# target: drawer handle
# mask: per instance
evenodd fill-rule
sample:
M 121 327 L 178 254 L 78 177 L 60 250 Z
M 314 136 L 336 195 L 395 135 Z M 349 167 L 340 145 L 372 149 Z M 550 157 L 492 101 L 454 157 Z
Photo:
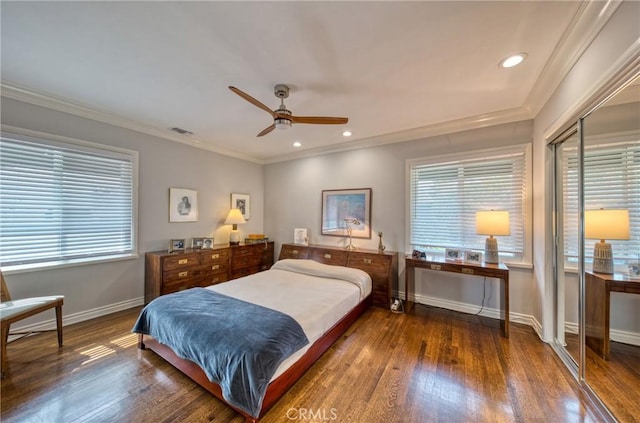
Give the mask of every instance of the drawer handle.
M 211 268 L 211 270 L 216 270 L 220 268 L 220 265 L 213 265 Z
M 178 275 L 181 278 L 187 277 L 188 275 L 188 271 L 181 271 L 183 272 L 179 272 Z
M 219 254 L 212 254 L 211 259 L 217 259 L 221 256 Z
M 292 252 L 290 252 L 294 255 L 297 255 L 298 254 L 298 250 L 292 250 Z
M 463 268 L 461 269 L 463 270 L 461 270 L 463 274 L 467 274 L 472 275 L 474 274 L 474 270 L 473 269 Z
M 212 283 L 216 283 L 219 282 L 219 278 L 217 277 L 212 279 Z
M 188 259 L 180 259 L 178 262 L 178 264 L 183 265 L 181 264 L 186 264 L 188 263 Z
M 372 262 L 372 260 L 370 259 L 365 258 L 364 257 L 363 262 L 367 264 L 371 264 Z
M 433 264 L 430 266 L 432 270 L 441 270 L 441 267 L 442 266 Z
M 333 256 L 329 253 L 325 253 L 327 254 L 324 254 L 324 258 L 329 259 L 333 258 L 331 257 Z

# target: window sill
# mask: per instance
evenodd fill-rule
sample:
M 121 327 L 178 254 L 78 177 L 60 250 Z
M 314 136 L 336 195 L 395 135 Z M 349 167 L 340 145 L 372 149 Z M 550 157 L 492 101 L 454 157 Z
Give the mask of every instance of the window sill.
M 6 275 L 19 274 L 68 267 L 72 267 L 96 264 L 127 260 L 131 260 L 139 258 L 138 253 L 130 253 L 128 254 L 124 254 L 100 257 L 101 258 L 88 258 L 68 260 L 64 260 L 52 262 L 40 263 L 35 263 L 2 267 L 2 272 Z

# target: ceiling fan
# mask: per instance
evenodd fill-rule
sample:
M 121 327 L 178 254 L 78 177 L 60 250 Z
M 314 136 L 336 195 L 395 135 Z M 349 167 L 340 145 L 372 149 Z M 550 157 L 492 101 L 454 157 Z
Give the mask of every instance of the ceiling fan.
M 269 113 L 274 118 L 274 123 L 260 132 L 257 136 L 260 137 L 266 135 L 276 128 L 281 129 L 288 129 L 293 123 L 314 124 L 344 124 L 348 122 L 348 118 L 342 117 L 301 116 L 295 116 L 288 110 L 284 104 L 284 99 L 289 96 L 289 87 L 283 84 L 279 84 L 274 87 L 274 93 L 276 97 L 281 99 L 281 103 L 278 109 L 272 111 L 264 104 L 237 88 L 229 85 L 229 89 L 247 101 Z

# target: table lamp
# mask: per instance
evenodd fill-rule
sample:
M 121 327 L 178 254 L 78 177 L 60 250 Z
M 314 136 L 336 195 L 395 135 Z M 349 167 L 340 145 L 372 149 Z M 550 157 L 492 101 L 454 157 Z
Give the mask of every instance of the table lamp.
M 350 224 L 359 225 L 362 223 L 357 219 L 355 218 L 345 218 L 344 220 L 347 227 L 347 230 L 349 238 L 349 244 L 344 248 L 350 251 L 356 250 L 356 248 L 352 243 L 352 231 L 353 229 Z
M 590 239 L 599 239 L 600 241 L 595 243 L 593 257 L 593 271 L 598 273 L 613 274 L 614 270 L 612 250 L 611 244 L 606 242 L 605 239 L 614 240 L 627 240 L 630 238 L 629 215 L 628 210 L 620 209 L 585 210 L 585 238 Z
M 237 226 L 239 224 L 245 224 L 246 222 L 239 208 L 234 208 L 230 210 L 230 211 L 224 223 L 225 224 L 229 224 L 233 225 L 232 230 L 230 233 L 230 242 L 229 240 L 230 245 L 239 245 L 240 241 L 240 237 L 239 232 Z
M 499 263 L 498 245 L 497 240 L 494 236 L 506 236 L 510 235 L 509 216 L 509 211 L 502 211 L 491 210 L 487 211 L 480 211 L 476 212 L 476 233 L 479 235 L 490 235 L 485 241 L 484 261 L 487 263 Z

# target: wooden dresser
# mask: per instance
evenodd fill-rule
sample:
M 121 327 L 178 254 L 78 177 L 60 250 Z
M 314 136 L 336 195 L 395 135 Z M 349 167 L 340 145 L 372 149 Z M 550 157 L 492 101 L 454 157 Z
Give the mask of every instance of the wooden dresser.
M 269 269 L 273 265 L 274 259 L 274 242 L 257 244 L 232 246 L 226 244 L 214 245 L 213 249 L 188 249 L 184 251 L 168 253 L 167 251 L 148 252 L 145 256 L 145 305 L 158 296 L 193 287 L 203 287 L 248 275 Z
M 361 249 L 350 251 L 337 247 L 314 245 L 307 246 L 294 244 L 283 244 L 280 252 L 279 259 L 293 258 L 298 259 L 311 259 L 326 264 L 343 266 L 360 269 L 368 273 L 372 279 L 372 304 L 378 307 L 389 309 L 392 295 L 392 288 L 397 285 L 398 259 L 398 253 L 390 251 L 381 253 L 376 250 L 367 250 Z

